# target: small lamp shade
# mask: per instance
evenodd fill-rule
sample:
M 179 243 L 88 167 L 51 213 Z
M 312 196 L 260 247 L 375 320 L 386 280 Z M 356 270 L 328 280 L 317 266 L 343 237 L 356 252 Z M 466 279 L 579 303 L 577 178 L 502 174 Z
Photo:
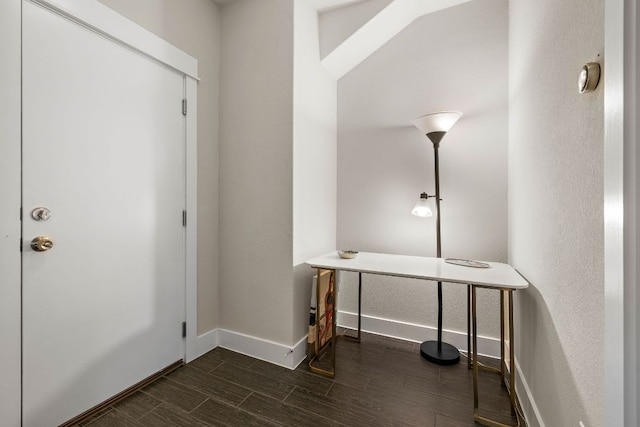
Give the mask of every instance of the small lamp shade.
M 419 200 L 414 207 L 412 211 L 412 214 L 419 217 L 431 217 L 433 214 L 431 209 L 428 204 L 428 196 L 426 193 L 422 193 Z
M 412 124 L 418 128 L 423 133 L 435 142 L 440 142 L 445 133 L 449 131 L 462 115 L 462 113 L 453 111 L 445 111 L 443 112 L 438 112 L 425 115 L 417 118 L 412 121 Z

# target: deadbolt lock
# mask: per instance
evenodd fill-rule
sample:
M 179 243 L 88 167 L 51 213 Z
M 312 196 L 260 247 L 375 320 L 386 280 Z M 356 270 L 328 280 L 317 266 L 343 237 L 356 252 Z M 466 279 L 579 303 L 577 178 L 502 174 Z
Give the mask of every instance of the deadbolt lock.
M 31 213 L 32 218 L 36 221 L 46 221 L 50 218 L 51 214 L 51 212 L 48 208 L 44 207 L 37 207 L 32 210 Z
M 33 250 L 37 252 L 42 252 L 50 250 L 54 246 L 54 242 L 50 238 L 46 236 L 37 236 L 32 240 L 30 245 Z

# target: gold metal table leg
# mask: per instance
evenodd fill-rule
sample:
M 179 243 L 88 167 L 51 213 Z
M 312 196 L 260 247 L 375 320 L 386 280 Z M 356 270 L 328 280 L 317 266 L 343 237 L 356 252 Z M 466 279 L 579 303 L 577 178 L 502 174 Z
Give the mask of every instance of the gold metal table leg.
M 361 305 L 362 283 L 362 274 L 360 271 L 358 274 L 359 278 L 358 289 L 358 325 L 357 336 L 350 335 L 345 333 L 337 335 L 339 337 L 351 340 L 360 343 L 361 341 Z
M 501 374 L 502 383 L 506 385 L 508 390 L 512 411 L 516 416 L 516 427 L 521 426 L 524 421 L 520 414 L 515 388 L 515 374 L 514 349 L 513 338 L 514 334 L 513 327 L 513 291 L 509 289 L 507 290 L 500 290 L 501 355 L 500 366 L 500 370 L 489 369 Z M 478 376 L 479 364 L 477 352 L 477 301 L 476 286 L 471 285 L 471 304 L 472 344 L 473 350 L 472 354 L 473 378 L 474 404 L 474 420 L 479 424 L 490 427 L 515 427 L 510 425 L 495 421 L 480 415 L 479 410 Z M 509 351 L 509 381 L 506 380 L 505 363 L 505 337 L 508 333 Z M 508 322 L 508 327 L 505 326 L 505 304 L 508 310 L 506 314 Z
M 478 399 L 478 367 L 477 344 L 477 328 L 476 297 L 476 287 L 471 285 L 471 301 L 472 345 L 472 356 L 473 378 L 474 407 L 474 418 L 478 418 L 478 406 L 479 408 Z
M 313 365 L 318 359 L 318 358 L 317 354 L 309 360 L 308 365 L 311 372 L 315 373 L 332 378 L 336 377 L 335 376 L 335 368 L 333 367 L 330 369 L 323 369 Z
M 337 311 L 336 306 L 337 308 L 337 292 L 335 280 L 334 282 L 333 292 L 332 315 L 332 320 L 331 324 L 332 328 L 331 345 L 331 365 L 333 369 L 334 375 L 335 377 L 335 369 L 336 363 L 335 365 L 336 353 L 336 341 L 337 337 L 336 335 Z M 334 269 L 333 274 L 334 274 L 334 281 L 335 279 L 335 275 L 336 273 Z
M 362 272 L 359 272 L 358 299 L 358 325 L 357 342 L 361 342 L 361 305 L 362 283 Z
M 500 315 L 501 319 L 500 324 L 500 370 L 501 380 L 503 384 L 506 378 L 505 373 L 505 363 L 504 365 L 505 357 L 505 335 L 504 312 L 504 291 L 500 290 Z
M 509 290 L 502 292 L 507 294 L 508 302 L 509 330 L 509 369 L 510 373 L 509 380 L 509 392 L 511 400 L 512 409 L 518 418 L 518 424 L 520 424 L 520 414 L 518 410 L 518 405 L 515 387 L 515 368 L 514 345 L 513 311 L 513 291 Z
M 469 284 L 467 287 L 467 359 L 468 369 L 472 369 L 472 361 L 471 354 L 472 350 L 471 343 L 471 287 Z

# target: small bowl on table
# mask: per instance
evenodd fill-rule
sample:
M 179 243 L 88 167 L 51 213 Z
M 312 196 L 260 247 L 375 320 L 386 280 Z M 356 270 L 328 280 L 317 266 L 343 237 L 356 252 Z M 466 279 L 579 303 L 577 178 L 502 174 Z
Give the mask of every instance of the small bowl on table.
M 354 250 L 340 250 L 337 252 L 340 258 L 347 259 L 353 259 L 357 257 L 359 252 Z

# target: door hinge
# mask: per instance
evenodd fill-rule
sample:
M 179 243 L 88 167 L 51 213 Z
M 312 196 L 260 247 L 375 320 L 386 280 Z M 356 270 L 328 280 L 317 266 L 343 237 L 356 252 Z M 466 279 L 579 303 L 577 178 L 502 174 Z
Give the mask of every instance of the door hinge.
M 182 101 L 182 114 L 186 116 L 187 114 L 187 101 L 188 100 L 184 99 Z
M 187 225 L 187 211 L 185 210 L 183 210 L 182 217 L 182 223 L 185 228 Z
M 187 324 L 186 322 L 182 322 L 182 337 L 185 338 L 186 338 L 187 334 Z

